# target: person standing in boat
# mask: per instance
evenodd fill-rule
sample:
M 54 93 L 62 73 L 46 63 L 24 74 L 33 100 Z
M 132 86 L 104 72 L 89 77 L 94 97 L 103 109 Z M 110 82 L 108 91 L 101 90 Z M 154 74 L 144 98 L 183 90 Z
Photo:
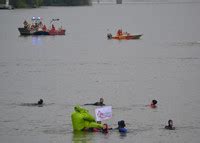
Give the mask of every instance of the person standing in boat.
M 55 27 L 53 23 L 52 26 L 52 30 L 55 31 Z
M 27 30 L 28 26 L 28 22 L 26 20 L 22 23 L 24 24 L 24 28 L 26 28 Z
M 119 36 L 123 35 L 122 34 L 122 29 L 118 29 L 117 34 Z
M 43 31 L 46 31 L 47 29 L 45 23 L 42 28 Z

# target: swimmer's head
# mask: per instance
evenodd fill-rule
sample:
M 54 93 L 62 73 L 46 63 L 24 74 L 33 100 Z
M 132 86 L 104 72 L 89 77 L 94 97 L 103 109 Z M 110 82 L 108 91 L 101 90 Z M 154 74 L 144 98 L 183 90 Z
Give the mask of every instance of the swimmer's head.
M 118 127 L 120 128 L 124 128 L 126 126 L 124 120 L 120 120 L 122 121 L 118 121 Z
M 102 98 L 100 98 L 100 103 L 102 103 L 103 105 L 104 99 Z
M 170 118 L 170 120 L 168 120 L 168 126 L 172 127 L 173 126 L 173 122 Z
M 43 99 L 41 99 L 38 101 L 38 105 L 42 105 L 43 103 Z
M 157 104 L 157 100 L 152 100 L 152 104 L 155 105 Z
M 104 133 L 108 133 L 108 125 L 107 124 L 103 124 L 102 132 Z

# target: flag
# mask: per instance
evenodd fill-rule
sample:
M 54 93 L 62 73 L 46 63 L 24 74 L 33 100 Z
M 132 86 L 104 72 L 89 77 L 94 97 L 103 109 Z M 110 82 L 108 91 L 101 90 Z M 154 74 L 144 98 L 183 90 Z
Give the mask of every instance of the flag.
M 109 119 L 112 117 L 112 106 L 107 106 L 100 108 L 96 108 L 95 111 L 96 121 L 101 121 Z

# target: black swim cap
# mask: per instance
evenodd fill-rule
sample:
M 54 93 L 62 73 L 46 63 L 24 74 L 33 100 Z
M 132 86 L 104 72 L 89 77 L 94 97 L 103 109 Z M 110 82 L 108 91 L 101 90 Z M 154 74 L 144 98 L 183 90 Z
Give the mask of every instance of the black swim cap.
M 120 120 L 122 121 L 118 121 L 118 126 L 124 128 L 126 126 L 124 120 Z
M 157 100 L 152 100 L 152 102 L 154 105 L 157 104 Z
M 38 102 L 39 105 L 43 104 L 43 100 L 41 98 Z
M 168 119 L 168 125 L 169 125 L 174 122 L 170 119 L 169 121 Z

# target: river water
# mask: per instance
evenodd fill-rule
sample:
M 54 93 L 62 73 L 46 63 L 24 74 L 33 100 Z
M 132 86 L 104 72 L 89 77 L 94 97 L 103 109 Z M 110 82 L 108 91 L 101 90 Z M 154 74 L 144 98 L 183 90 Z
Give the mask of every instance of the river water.
M 175 142 L 184 143 L 199 143 L 200 141 L 200 66 L 200 31 L 199 33 L 200 20 L 199 16 L 200 10 L 200 2 L 158 3 L 144 3 L 125 3 L 121 5 L 111 4 L 95 4 L 89 7 L 44 7 L 36 9 L 20 9 L 0 11 L 0 142 L 3 143 L 66 143 L 70 142 L 77 143 L 87 143 L 91 142 L 100 143 L 125 143 L 171 143 Z M 96 102 L 101 97 L 103 97 L 106 105 L 111 105 L 113 109 L 113 116 L 111 120 L 103 121 L 112 127 L 116 127 L 119 120 L 125 120 L 129 131 L 126 135 L 122 135 L 115 131 L 111 131 L 107 134 L 97 133 L 84 133 L 76 134 L 72 133 L 71 114 L 75 105 Z M 32 36 L 24 37 L 20 36 L 17 28 L 23 25 L 24 20 L 30 21 L 32 16 L 38 16 L 42 17 L 44 22 L 48 24 L 52 18 L 60 18 L 60 22 L 66 30 L 66 36 Z M 133 34 L 144 34 L 140 40 L 119 41 L 113 40 L 107 40 L 106 35 L 109 32 L 114 34 L 119 27 Z M 174 120 L 175 132 L 162 129 L 167 123 L 168 119 Z M 44 101 L 44 107 L 22 106 L 25 103 L 32 103 L 37 102 L 41 97 Z M 156 99 L 158 103 L 158 109 L 150 109 L 144 106 L 150 103 L 152 99 Z M 95 107 L 89 106 L 85 106 L 93 116 Z

